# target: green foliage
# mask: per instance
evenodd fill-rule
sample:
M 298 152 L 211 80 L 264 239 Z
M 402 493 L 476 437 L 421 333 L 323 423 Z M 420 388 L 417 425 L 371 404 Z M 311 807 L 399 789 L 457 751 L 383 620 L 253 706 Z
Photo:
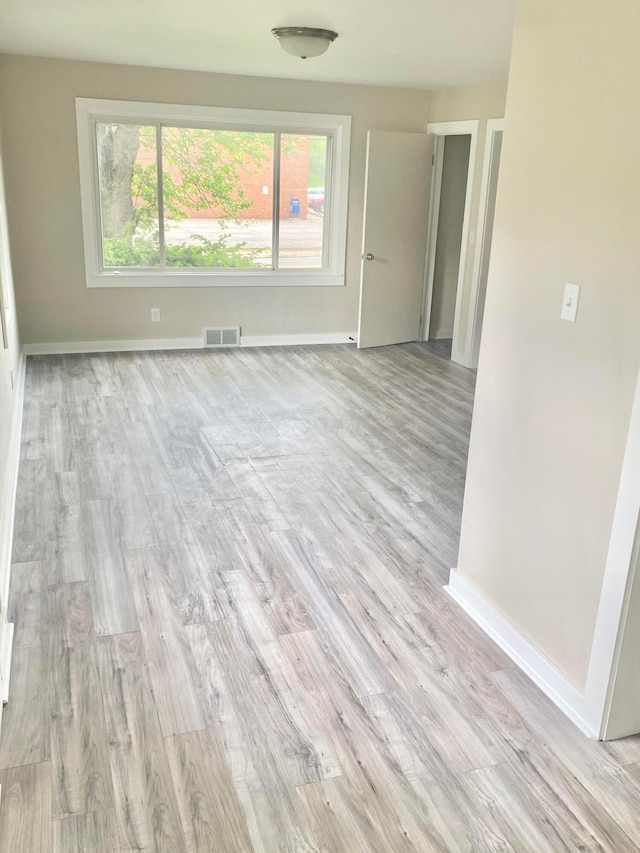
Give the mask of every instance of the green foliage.
M 158 187 L 156 162 L 146 166 L 135 163 L 133 167 L 133 173 L 129 190 L 134 204 L 133 229 L 150 230 L 153 226 L 154 222 L 158 217 Z M 140 127 L 139 142 L 140 148 L 145 149 L 152 153 L 155 161 L 156 141 L 156 127 Z
M 159 265 L 160 257 L 158 236 L 157 232 L 153 237 L 145 236 L 136 236 L 130 227 L 118 236 L 103 239 L 103 254 L 105 267 L 153 267 Z
M 163 204 L 165 217 L 175 223 L 191 216 L 191 212 L 219 208 L 223 218 L 236 219 L 253 204 L 240 187 L 242 175 L 256 173 L 263 162 L 273 155 L 273 134 L 192 128 L 162 127 Z M 156 145 L 156 128 L 140 126 L 139 131 L 139 150 L 146 150 L 154 159 L 148 165 L 131 162 L 130 176 L 122 186 L 112 186 L 111 193 L 120 193 L 133 202 L 131 219 L 116 236 L 108 236 L 103 241 L 105 267 L 159 266 L 158 221 L 158 179 L 155 159 Z M 193 235 L 194 244 L 166 245 L 165 259 L 167 267 L 258 267 L 258 252 L 247 249 L 246 242 L 230 246 L 224 234 L 215 242 L 200 235 Z
M 259 265 L 257 262 L 258 252 L 246 249 L 247 244 L 243 242 L 229 246 L 226 242 L 226 238 L 222 237 L 216 241 L 211 241 L 201 235 L 193 234 L 193 239 L 200 242 L 195 245 L 180 244 L 166 246 L 166 267 L 254 267 Z
M 193 128 L 179 128 L 163 127 L 162 132 L 163 174 L 163 204 L 166 217 L 178 221 L 187 217 L 189 211 L 219 207 L 226 218 L 235 218 L 243 211 L 251 207 L 253 203 L 238 186 L 241 176 L 257 172 L 259 165 L 269 157 L 273 149 L 273 134 L 267 134 Z M 156 163 L 143 166 L 135 164 L 130 189 L 136 209 L 135 226 L 147 227 L 157 215 L 158 208 Z M 140 146 L 155 154 L 156 146 L 155 127 L 140 127 Z
M 327 145 L 327 136 L 315 136 L 311 135 L 309 139 L 309 171 L 308 184 L 310 188 L 324 188 L 326 179 Z
M 328 140 L 326 135 L 288 134 L 281 134 L 281 152 L 291 157 L 308 155 L 308 188 L 325 188 Z
M 200 267 L 215 268 L 252 267 L 259 266 L 257 251 L 247 249 L 246 243 L 228 245 L 225 236 L 213 242 L 201 235 L 194 234 L 193 239 L 199 242 L 192 244 L 183 243 L 165 246 L 166 267 L 187 268 Z M 104 239 L 103 246 L 105 267 L 159 267 L 160 257 L 158 237 L 157 232 L 153 235 L 131 237 L 126 235 Z
M 186 209 L 200 210 L 217 206 L 221 208 L 225 217 L 234 218 L 254 204 L 238 186 L 242 174 L 256 173 L 260 164 L 270 156 L 273 149 L 273 134 L 266 134 L 190 128 L 163 128 L 163 196 L 165 215 L 174 220 L 184 219 Z

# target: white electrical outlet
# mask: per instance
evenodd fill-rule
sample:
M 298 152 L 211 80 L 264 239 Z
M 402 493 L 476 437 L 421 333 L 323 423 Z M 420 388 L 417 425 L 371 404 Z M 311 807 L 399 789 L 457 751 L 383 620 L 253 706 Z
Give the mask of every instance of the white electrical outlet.
M 151 308 L 151 321 L 154 322 L 160 322 L 160 309 L 158 308 Z
M 571 322 L 575 322 L 576 318 L 580 291 L 580 286 L 575 284 L 567 283 L 565 285 L 561 314 L 561 319 Z

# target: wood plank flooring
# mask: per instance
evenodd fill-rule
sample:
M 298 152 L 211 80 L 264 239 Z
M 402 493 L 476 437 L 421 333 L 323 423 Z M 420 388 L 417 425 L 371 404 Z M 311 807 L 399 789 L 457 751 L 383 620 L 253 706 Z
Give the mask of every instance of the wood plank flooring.
M 585 739 L 441 591 L 456 557 L 475 374 L 448 361 L 442 342 L 359 351 L 347 346 L 37 357 L 28 361 L 10 610 L 16 629 L 10 696 L 0 742 L 0 853 L 154 851 L 205 853 L 394 853 L 402 851 L 640 851 L 640 738 L 605 745 Z

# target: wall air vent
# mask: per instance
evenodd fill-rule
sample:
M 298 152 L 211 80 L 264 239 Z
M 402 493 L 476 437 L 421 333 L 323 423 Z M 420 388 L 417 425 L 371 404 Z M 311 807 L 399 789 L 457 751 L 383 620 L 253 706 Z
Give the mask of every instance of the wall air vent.
M 240 327 L 213 327 L 203 329 L 203 348 L 236 347 L 240 345 Z

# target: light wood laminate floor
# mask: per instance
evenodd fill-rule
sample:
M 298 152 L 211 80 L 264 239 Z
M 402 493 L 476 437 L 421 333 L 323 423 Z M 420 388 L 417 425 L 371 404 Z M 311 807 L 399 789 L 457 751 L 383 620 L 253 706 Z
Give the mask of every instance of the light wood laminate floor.
M 600 744 L 583 737 L 441 591 L 456 554 L 475 376 L 421 344 L 361 351 L 348 346 L 39 357 L 28 361 L 10 609 L 16 628 L 10 703 L 6 706 L 0 749 L 0 852 L 5 853 L 100 851 L 393 853 L 397 851 L 631 851 L 640 849 L 640 741 Z

